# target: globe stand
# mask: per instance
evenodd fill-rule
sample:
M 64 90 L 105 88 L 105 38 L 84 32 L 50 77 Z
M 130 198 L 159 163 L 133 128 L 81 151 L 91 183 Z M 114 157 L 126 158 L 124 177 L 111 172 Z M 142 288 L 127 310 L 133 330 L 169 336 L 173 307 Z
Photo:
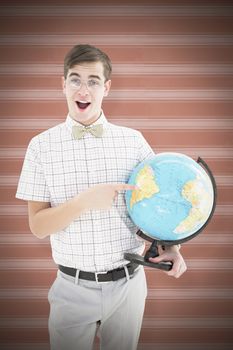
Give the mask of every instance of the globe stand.
M 144 257 L 138 254 L 129 253 L 125 253 L 124 256 L 124 258 L 132 262 L 149 267 L 161 269 L 160 270 L 170 271 L 172 268 L 172 262 L 166 262 L 154 263 L 150 261 L 149 262 L 149 258 L 154 258 L 158 256 L 159 256 L 158 249 L 158 242 L 157 240 L 153 240 L 151 245 L 149 249 L 147 250 L 145 255 Z

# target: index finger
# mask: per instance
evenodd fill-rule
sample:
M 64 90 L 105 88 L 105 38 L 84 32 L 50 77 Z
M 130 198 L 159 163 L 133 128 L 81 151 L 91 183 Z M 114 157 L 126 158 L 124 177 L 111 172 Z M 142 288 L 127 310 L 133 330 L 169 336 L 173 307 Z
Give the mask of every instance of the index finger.
M 136 186 L 135 185 L 127 184 L 117 184 L 114 186 L 116 191 L 127 190 L 125 191 L 130 190 L 135 190 L 136 188 Z

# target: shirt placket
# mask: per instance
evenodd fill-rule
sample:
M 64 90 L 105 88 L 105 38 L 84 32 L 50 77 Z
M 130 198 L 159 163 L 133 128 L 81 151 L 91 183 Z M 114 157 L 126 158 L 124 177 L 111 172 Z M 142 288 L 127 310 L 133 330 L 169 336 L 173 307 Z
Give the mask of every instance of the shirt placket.
M 86 161 L 87 167 L 87 173 L 88 187 L 94 186 L 94 185 L 98 184 L 100 180 L 99 173 L 100 170 L 99 165 L 102 160 L 101 159 L 100 154 L 102 154 L 100 147 L 101 140 L 95 138 L 91 135 L 87 134 L 85 138 Z M 103 247 L 101 244 L 99 235 L 101 234 L 101 215 L 100 211 L 92 211 L 90 215 L 91 215 L 93 230 L 93 247 L 94 255 L 93 257 L 96 271 L 100 271 L 101 267 L 103 264 L 103 257 L 102 255 L 103 251 Z M 103 154 L 102 157 L 103 159 Z

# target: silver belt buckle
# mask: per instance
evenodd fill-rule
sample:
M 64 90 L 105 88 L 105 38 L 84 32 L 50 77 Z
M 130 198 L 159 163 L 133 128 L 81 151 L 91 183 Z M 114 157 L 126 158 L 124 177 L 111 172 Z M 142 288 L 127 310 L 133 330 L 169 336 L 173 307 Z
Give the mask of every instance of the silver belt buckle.
M 111 282 L 109 281 L 102 281 L 102 282 L 98 280 L 98 275 L 107 274 L 108 272 L 109 271 L 105 272 L 95 272 L 95 280 L 97 284 L 106 283 Z

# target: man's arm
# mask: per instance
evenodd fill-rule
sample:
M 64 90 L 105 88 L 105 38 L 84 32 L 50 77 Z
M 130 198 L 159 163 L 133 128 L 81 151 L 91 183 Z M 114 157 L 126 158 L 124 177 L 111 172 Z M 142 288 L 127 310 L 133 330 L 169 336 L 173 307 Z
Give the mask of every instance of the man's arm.
M 29 201 L 28 204 L 29 226 L 33 234 L 39 238 L 44 238 L 49 235 L 58 232 L 66 227 L 74 220 L 84 213 L 90 210 L 109 210 L 111 207 L 114 200 L 117 196 L 119 191 L 126 190 L 131 190 L 135 189 L 135 186 L 126 184 L 100 184 L 91 187 L 87 190 L 79 194 L 70 200 L 56 207 L 51 207 L 50 203 L 48 202 Z
M 81 207 L 74 198 L 56 207 L 51 207 L 49 202 L 29 201 L 28 205 L 29 225 L 32 233 L 39 238 L 44 238 L 49 235 L 53 233 L 57 232 L 63 229 L 67 226 L 74 220 L 81 215 L 82 211 Z

